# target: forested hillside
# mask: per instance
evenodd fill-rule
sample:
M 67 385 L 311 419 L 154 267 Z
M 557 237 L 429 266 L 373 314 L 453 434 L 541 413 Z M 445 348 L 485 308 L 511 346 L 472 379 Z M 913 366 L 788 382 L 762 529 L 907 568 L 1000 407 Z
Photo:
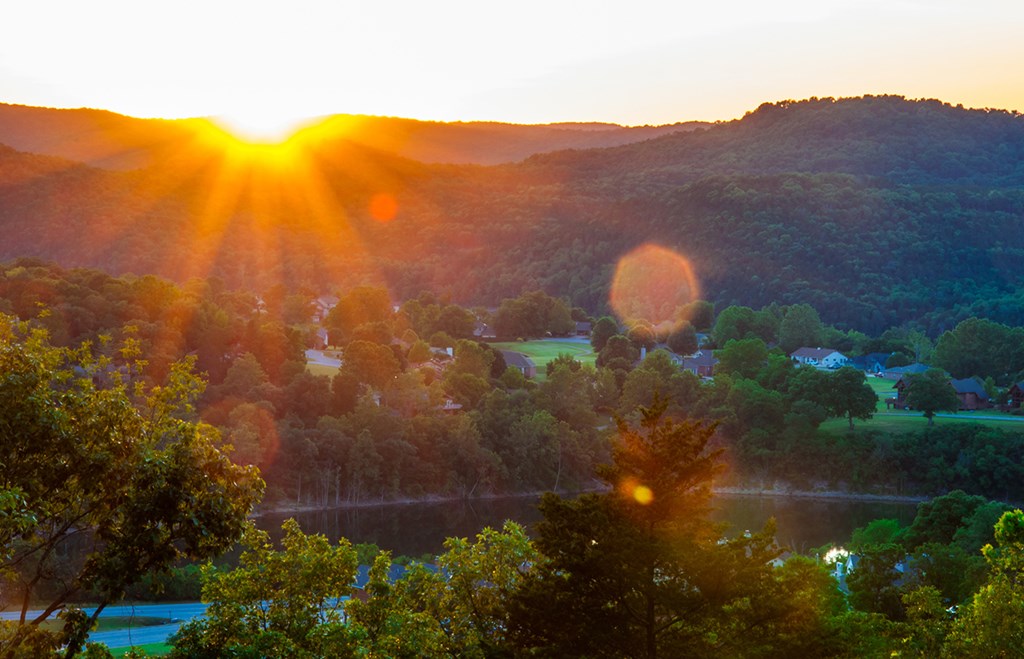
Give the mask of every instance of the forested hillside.
M 605 311 L 612 272 L 621 255 L 652 241 L 689 258 L 705 297 L 720 304 L 811 303 L 827 321 L 871 332 L 915 320 L 933 335 L 972 315 L 1024 325 L 1024 118 L 1007 112 L 971 110 L 895 97 L 768 103 L 742 119 L 623 146 L 536 155 L 521 163 L 497 166 L 429 165 L 394 155 L 393 143 L 370 146 L 343 139 L 311 139 L 272 159 L 199 138 L 193 147 L 167 149 L 153 166 L 134 172 L 110 171 L 0 148 L 0 258 L 36 256 L 115 272 L 155 273 L 178 279 L 215 275 L 230 287 L 305 286 L 326 292 L 363 281 L 387 286 L 396 300 L 430 289 L 465 304 L 489 304 L 538 288 L 597 313 Z M 435 136 L 456 129 L 451 125 L 436 125 Z
M 332 115 L 313 131 L 317 140 L 348 140 L 404 157 L 431 163 L 496 164 L 518 161 L 535 154 L 559 150 L 619 146 L 676 132 L 693 130 L 707 124 L 695 122 L 658 126 L 625 127 L 613 124 L 575 123 L 540 125 L 519 125 L 494 122 L 467 122 L 447 123 L 398 118 L 355 115 Z M 128 170 L 155 164 L 170 151 L 193 139 L 195 126 L 206 120 L 175 120 L 141 119 L 93 109 L 61 110 L 13 105 L 0 103 L 0 142 L 18 150 L 66 158 L 108 169 Z

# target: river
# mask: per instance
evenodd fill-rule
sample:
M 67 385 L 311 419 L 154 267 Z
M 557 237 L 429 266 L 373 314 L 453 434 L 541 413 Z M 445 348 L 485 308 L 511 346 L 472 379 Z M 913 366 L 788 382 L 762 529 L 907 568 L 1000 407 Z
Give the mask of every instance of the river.
M 265 514 L 256 522 L 276 538 L 280 536 L 280 525 L 286 518 L 295 517 L 304 531 L 324 534 L 333 541 L 343 536 L 355 543 L 374 543 L 396 555 L 420 556 L 440 553 L 445 537 L 471 537 L 486 526 L 499 527 L 508 518 L 531 528 L 540 518 L 536 497 L 511 497 L 506 498 L 430 503 L 393 504 L 368 507 L 335 509 L 285 514 Z M 878 518 L 896 518 L 906 525 L 912 521 L 916 510 L 916 503 L 821 499 L 798 497 L 731 495 L 719 494 L 714 497 L 712 519 L 728 524 L 727 535 L 760 529 L 770 517 L 776 518 L 778 543 L 800 553 L 831 542 L 844 543 L 854 529 Z

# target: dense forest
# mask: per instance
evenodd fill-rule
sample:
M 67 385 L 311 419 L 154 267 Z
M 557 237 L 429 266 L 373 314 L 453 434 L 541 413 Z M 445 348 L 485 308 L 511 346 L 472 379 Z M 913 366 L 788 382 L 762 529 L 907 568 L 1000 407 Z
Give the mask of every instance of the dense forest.
M 156 277 L 112 276 L 89 269 L 66 270 L 52 264 L 24 259 L 0 267 L 0 310 L 47 332 L 48 340 L 69 349 L 86 341 L 119 364 L 117 347 L 130 341 L 144 358 L 137 375 L 152 386 L 163 383 L 183 359 L 207 382 L 196 402 L 194 419 L 216 426 L 236 463 L 258 466 L 268 485 L 268 502 L 334 505 L 439 495 L 457 497 L 593 487 L 595 466 L 607 459 L 614 417 L 630 418 L 663 396 L 671 414 L 715 423 L 713 446 L 725 450 L 732 468 L 720 484 L 787 483 L 798 488 L 936 495 L 954 486 L 993 498 L 1024 499 L 1024 450 L 1020 432 L 974 424 L 943 427 L 907 426 L 900 432 L 861 431 L 858 420 L 873 416 L 877 401 L 862 372 L 848 367 L 831 372 L 797 366 L 781 348 L 828 342 L 854 355 L 877 351 L 908 364 L 916 355 L 961 378 L 978 377 L 995 401 L 1024 377 L 1024 328 L 968 318 L 933 343 L 921 332 L 894 328 L 874 337 L 825 325 L 811 306 L 726 307 L 715 314 L 711 304 L 699 303 L 682 310 L 718 347 L 714 379 L 702 379 L 678 366 L 669 350 L 653 348 L 664 339 L 684 354 L 697 349 L 694 325 L 665 338 L 643 323 L 626 329 L 607 316 L 596 321 L 590 341 L 597 363 L 585 365 L 565 354 L 545 366 L 545 377 L 535 382 L 507 365 L 502 353 L 473 336 L 481 315 L 503 335 L 515 338 L 568 333 L 586 313 L 538 290 L 504 300 L 494 313 L 467 309 L 427 292 L 394 308 L 385 289 L 363 286 L 341 291 L 337 304 L 316 324 L 314 291 L 278 286 L 259 292 L 229 290 L 218 280 L 193 280 L 182 287 Z M 342 364 L 321 374 L 310 372 L 303 350 L 318 343 L 322 323 Z M 829 418 L 845 420 L 850 432 L 823 432 L 821 427 Z
M 112 171 L 53 157 L 0 148 L 0 259 L 30 255 L 122 273 L 156 273 L 182 282 L 193 276 L 221 278 L 229 287 L 265 288 L 276 283 L 326 292 L 362 283 L 386 286 L 396 301 L 414 296 L 425 288 L 463 304 L 487 304 L 537 288 L 597 314 L 605 311 L 615 263 L 634 247 L 655 242 L 688 258 L 705 297 L 720 306 L 811 303 L 828 323 L 874 333 L 911 321 L 933 336 L 974 315 L 1013 325 L 1024 324 L 1023 235 L 1019 229 L 1024 203 L 1024 120 L 1015 114 L 890 97 L 767 103 L 740 120 L 675 132 L 621 146 L 540 153 L 521 162 L 489 166 L 423 164 L 387 140 L 326 138 L 311 133 L 287 147 L 238 150 L 223 133 L 197 131 L 192 137 L 164 132 L 150 164 L 131 171 Z M 491 138 L 459 125 L 443 125 L 434 134 L 438 145 L 464 142 L 484 151 Z M 62 111 L 38 111 L 48 130 L 62 122 Z M 400 136 L 403 129 L 383 123 L 376 130 Z M 39 142 L 20 146 L 55 154 Z

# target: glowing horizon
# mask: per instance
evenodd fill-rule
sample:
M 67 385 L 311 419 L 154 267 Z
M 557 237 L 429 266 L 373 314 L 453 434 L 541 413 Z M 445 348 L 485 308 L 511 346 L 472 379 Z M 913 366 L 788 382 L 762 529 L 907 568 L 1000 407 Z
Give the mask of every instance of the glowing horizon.
M 173 4 L 104 0 L 86 4 L 62 0 L 14 4 L 5 15 L 11 28 L 0 43 L 0 88 L 4 102 L 59 108 L 93 107 L 136 117 L 181 118 L 227 116 L 264 140 L 269 121 L 281 135 L 281 120 L 343 113 L 440 121 L 494 121 L 524 124 L 596 121 L 632 125 L 735 119 L 766 101 L 890 93 L 976 107 L 1024 111 L 1024 68 L 1012 64 L 1024 60 L 1024 4 L 1001 0 L 979 0 L 968 5 L 952 0 L 788 0 L 770 5 L 748 1 L 719 5 L 640 0 L 627 11 L 609 3 L 523 1 L 512 6 L 453 0 L 436 5 L 406 2 L 377 6 L 304 0 L 291 4 L 181 1 Z

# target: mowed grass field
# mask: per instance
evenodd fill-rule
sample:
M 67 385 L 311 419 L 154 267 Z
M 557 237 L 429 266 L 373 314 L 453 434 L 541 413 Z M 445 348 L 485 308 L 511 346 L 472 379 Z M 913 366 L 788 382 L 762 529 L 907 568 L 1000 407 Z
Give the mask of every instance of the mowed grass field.
M 135 646 L 134 649 L 144 651 L 150 656 L 164 656 L 170 653 L 174 646 L 166 643 L 154 643 Z M 123 657 L 127 652 L 134 648 L 126 647 L 122 648 L 111 649 L 111 654 L 115 657 Z
M 560 354 L 569 354 L 575 359 L 585 364 L 593 365 L 597 357 L 587 339 L 577 340 L 538 340 L 519 342 L 497 342 L 489 344 L 499 350 L 507 350 L 519 352 L 525 354 L 533 360 L 537 367 L 537 380 L 543 380 L 546 376 L 546 365 Z
M 890 433 L 899 433 L 917 430 L 927 425 L 927 420 L 920 411 L 887 409 L 884 400 L 896 397 L 895 381 L 869 376 L 866 380 L 878 397 L 875 416 L 868 421 L 854 420 L 856 430 L 874 430 Z M 973 411 L 962 411 L 951 417 L 935 416 L 934 425 L 942 425 L 972 423 L 980 423 L 1005 430 L 1024 431 L 1024 417 L 1015 416 L 992 409 Z M 824 432 L 839 433 L 848 431 L 848 423 L 846 419 L 828 419 L 820 427 Z
M 319 364 L 307 363 L 306 370 L 313 375 L 322 375 L 332 378 L 339 372 L 339 368 L 335 366 L 330 366 Z

